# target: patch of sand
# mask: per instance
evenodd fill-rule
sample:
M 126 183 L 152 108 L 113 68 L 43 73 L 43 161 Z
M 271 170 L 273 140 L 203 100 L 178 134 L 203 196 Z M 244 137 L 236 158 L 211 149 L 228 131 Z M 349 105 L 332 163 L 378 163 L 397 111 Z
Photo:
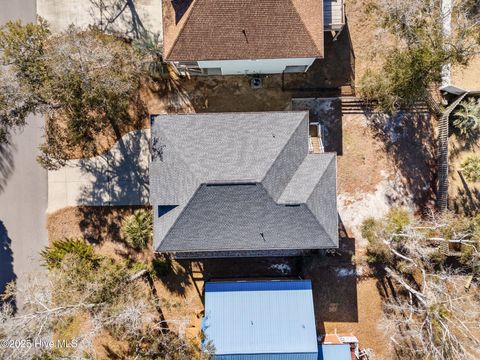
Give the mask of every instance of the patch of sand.
M 468 90 L 480 90 L 480 55 L 473 59 L 467 67 L 457 66 L 453 67 L 451 77 L 451 84 L 463 89 Z
M 391 349 L 389 345 L 389 341 L 386 334 L 379 329 L 379 323 L 383 316 L 382 302 L 382 298 L 377 288 L 377 280 L 373 278 L 368 278 L 357 281 L 357 300 L 358 322 L 324 322 L 325 333 L 353 334 L 358 338 L 361 348 L 369 348 L 375 351 L 376 358 L 381 359 L 391 359 Z

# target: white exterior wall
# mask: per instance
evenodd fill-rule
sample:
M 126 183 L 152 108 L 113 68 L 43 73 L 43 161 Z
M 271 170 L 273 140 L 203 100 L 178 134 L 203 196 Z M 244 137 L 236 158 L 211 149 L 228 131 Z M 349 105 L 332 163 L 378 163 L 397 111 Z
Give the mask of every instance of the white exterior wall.
M 255 74 L 267 74 L 282 73 L 285 69 L 286 66 L 307 66 L 307 69 L 314 62 L 315 58 L 289 58 L 287 59 L 270 59 L 248 60 L 221 60 L 217 61 L 213 60 L 205 61 L 198 61 L 198 66 L 203 69 L 208 68 L 221 68 L 222 72 L 222 75 Z

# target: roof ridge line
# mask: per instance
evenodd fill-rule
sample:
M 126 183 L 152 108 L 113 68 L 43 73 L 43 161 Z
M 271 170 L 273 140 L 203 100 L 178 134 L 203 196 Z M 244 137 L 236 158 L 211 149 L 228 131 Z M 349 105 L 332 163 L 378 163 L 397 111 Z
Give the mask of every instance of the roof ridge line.
M 326 230 L 323 224 L 318 221 L 318 219 L 312 211 L 309 204 L 309 201 L 316 187 L 321 180 L 322 180 L 326 173 L 329 166 L 331 166 L 331 165 L 334 160 L 336 165 L 336 156 L 333 156 L 328 164 L 325 168 L 325 170 L 320 177 L 312 192 L 307 199 L 305 203 L 306 207 L 308 210 L 317 221 L 319 225 L 324 231 L 335 246 L 338 246 L 333 240 L 330 235 Z M 337 216 L 337 221 L 336 219 L 337 227 L 337 235 L 338 233 L 338 209 L 336 206 Z M 337 178 L 335 175 L 335 182 L 337 183 Z M 337 189 L 337 184 L 336 184 L 335 188 Z M 335 200 L 336 198 L 337 197 L 335 193 Z
M 327 234 L 330 241 L 336 249 L 338 246 L 331 237 L 329 233 L 326 230 L 322 223 L 320 223 L 315 215 L 310 208 L 308 202 L 305 203 L 305 204 L 308 211 L 313 217 L 313 218 L 317 219 L 317 223 L 323 231 L 326 235 Z M 337 221 L 337 229 L 338 227 L 338 219 Z
M 261 183 L 267 193 L 273 200 L 276 204 L 278 199 L 273 198 L 268 189 L 263 186 L 263 183 L 268 174 L 273 167 L 276 163 L 280 155 L 285 149 L 287 145 L 291 139 L 293 135 L 299 129 L 306 117 L 309 122 L 309 112 L 307 111 L 300 111 L 298 110 L 294 112 L 296 112 L 300 113 L 300 112 L 304 113 L 304 115 L 302 119 L 295 128 L 288 139 L 283 146 L 268 169 L 266 171 L 260 183 Z M 298 169 L 300 165 L 299 165 L 288 181 L 284 188 L 282 189 L 282 193 L 283 193 L 288 185 L 291 181 L 294 175 Z M 303 162 L 308 154 L 308 151 L 307 151 L 300 164 L 303 163 Z M 308 139 L 307 137 L 307 141 L 308 143 Z
M 183 23 L 180 28 L 170 48 L 169 52 L 164 54 L 164 59 L 167 60 L 167 59 L 171 54 L 177 43 L 180 36 L 184 30 L 185 26 L 193 11 L 194 7 L 199 1 L 200 0 L 192 0 L 192 2 L 189 6 L 189 8 L 185 14 L 184 13 L 185 18 L 182 19 Z M 163 34 L 166 34 L 165 33 L 165 28 L 163 28 Z
M 300 170 L 300 166 L 306 161 L 307 157 L 312 155 L 315 156 L 321 155 L 335 154 L 332 152 L 323 152 L 325 153 L 315 154 L 317 153 L 307 154 L 307 155 L 299 166 L 290 180 L 285 187 L 282 193 L 279 198 L 280 199 L 281 198 L 292 181 L 296 173 Z M 314 191 L 316 186 L 325 175 L 326 170 L 325 172 L 324 170 L 310 193 L 307 198 L 307 202 L 306 200 L 305 205 L 312 195 Z M 330 165 L 333 159 L 335 159 L 334 155 L 332 158 L 326 166 L 325 169 Z M 278 202 L 276 203 L 281 204 L 294 204 L 296 203 Z

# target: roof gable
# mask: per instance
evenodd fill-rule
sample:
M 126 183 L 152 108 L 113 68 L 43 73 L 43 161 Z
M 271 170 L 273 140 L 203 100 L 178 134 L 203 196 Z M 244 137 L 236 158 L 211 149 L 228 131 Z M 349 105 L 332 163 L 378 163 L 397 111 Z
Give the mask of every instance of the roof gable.
M 319 0 L 206 0 L 176 1 L 164 1 L 163 15 L 164 19 L 164 51 L 166 60 L 183 61 L 245 59 L 302 58 L 323 58 L 323 1 Z

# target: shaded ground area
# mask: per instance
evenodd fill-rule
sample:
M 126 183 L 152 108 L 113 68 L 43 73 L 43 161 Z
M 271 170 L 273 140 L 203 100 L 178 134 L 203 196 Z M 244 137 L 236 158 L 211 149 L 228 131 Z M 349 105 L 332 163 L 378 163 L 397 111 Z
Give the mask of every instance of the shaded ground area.
M 114 242 L 122 242 L 124 238 L 121 232 L 121 222 L 124 217 L 129 215 L 138 208 L 134 207 L 93 207 L 84 206 L 80 207 L 68 207 L 55 212 L 48 216 L 47 228 L 50 241 L 71 237 L 75 238 L 82 237 L 92 243 L 96 244 L 109 241 Z
M 410 193 L 413 202 L 419 209 L 435 206 L 436 180 L 436 161 L 435 136 L 436 120 L 426 111 L 419 108 L 418 112 L 400 112 L 389 117 L 384 114 L 366 112 L 368 125 L 372 130 L 375 137 L 382 143 L 387 154 L 393 162 L 395 170 L 401 177 L 401 185 Z
M 339 157 L 343 154 L 343 136 L 342 105 L 341 98 L 293 98 L 292 101 L 291 109 L 295 111 L 300 110 L 309 111 L 310 122 L 317 122 L 321 125 L 322 141 L 325 152 L 336 152 Z
M 480 146 L 480 133 L 472 138 L 466 139 L 451 129 L 450 133 L 449 144 L 449 209 L 462 214 L 469 216 L 475 215 L 480 210 L 480 184 L 473 182 L 467 180 L 461 170 L 461 164 L 468 158 L 472 156 L 479 156 Z

